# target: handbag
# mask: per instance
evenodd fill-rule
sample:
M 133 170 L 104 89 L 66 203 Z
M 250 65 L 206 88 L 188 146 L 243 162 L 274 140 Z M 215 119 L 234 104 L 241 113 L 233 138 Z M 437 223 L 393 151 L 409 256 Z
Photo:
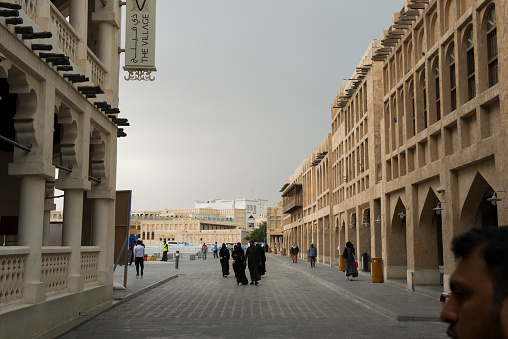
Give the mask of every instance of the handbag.
M 355 263 L 356 267 L 358 267 L 358 262 L 356 260 Z

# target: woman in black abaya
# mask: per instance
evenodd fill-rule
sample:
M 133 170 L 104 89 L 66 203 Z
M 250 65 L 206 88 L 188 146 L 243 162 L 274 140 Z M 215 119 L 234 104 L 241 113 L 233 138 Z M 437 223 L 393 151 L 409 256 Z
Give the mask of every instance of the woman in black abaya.
M 245 254 L 243 249 L 241 245 L 241 243 L 238 243 L 233 251 L 232 256 L 234 261 L 233 266 L 234 269 L 237 282 L 238 285 L 242 284 L 245 285 L 249 283 L 245 274 L 245 266 L 244 262 L 245 258 Z
M 220 261 L 222 268 L 222 273 L 224 278 L 226 278 L 229 274 L 229 261 L 230 255 L 229 251 L 224 243 L 223 243 L 221 248 L 219 252 Z

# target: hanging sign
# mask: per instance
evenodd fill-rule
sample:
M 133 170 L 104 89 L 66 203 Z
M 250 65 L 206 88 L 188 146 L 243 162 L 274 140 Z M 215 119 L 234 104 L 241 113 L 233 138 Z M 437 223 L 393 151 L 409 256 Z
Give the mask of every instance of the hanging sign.
M 156 0 L 126 0 L 126 7 L 125 56 L 125 63 L 124 70 L 129 71 L 129 76 L 124 80 L 148 80 L 153 81 L 154 79 L 151 75 L 151 71 L 156 71 L 155 62 L 156 2 Z

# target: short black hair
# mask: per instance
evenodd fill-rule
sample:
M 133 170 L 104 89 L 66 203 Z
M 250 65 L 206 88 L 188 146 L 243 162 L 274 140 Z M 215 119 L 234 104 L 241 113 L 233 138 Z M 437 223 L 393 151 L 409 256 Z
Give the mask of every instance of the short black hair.
M 452 241 L 452 250 L 456 259 L 461 258 L 467 258 L 471 253 L 477 249 L 485 261 L 488 268 L 488 274 L 492 281 L 494 291 L 494 305 L 501 307 L 502 302 L 508 295 L 508 226 L 497 227 L 475 228 L 459 236 L 455 237 Z

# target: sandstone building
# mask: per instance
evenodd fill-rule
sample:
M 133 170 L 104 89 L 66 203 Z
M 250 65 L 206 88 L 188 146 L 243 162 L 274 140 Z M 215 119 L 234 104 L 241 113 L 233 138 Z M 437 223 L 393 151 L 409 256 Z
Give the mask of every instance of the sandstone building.
M 246 228 L 252 230 L 257 227 L 256 218 L 260 216 L 265 216 L 267 207 L 267 200 L 261 199 L 250 199 L 244 198 L 242 199 L 235 199 L 231 200 L 219 199 L 215 199 L 207 201 L 195 201 L 195 208 L 202 208 L 225 209 L 230 209 L 234 208 L 239 209 L 244 209 L 246 212 Z
M 220 244 L 228 242 L 241 242 L 246 243 L 244 237 L 250 232 L 245 228 L 246 217 L 246 213 L 244 209 L 224 209 L 198 208 L 196 209 L 185 209 L 154 211 L 139 211 L 131 213 L 130 228 L 130 235 L 133 235 L 142 240 L 147 245 L 159 245 L 164 241 L 186 242 L 192 245 L 199 245 L 203 243 L 212 244 L 216 243 Z
M 405 279 L 410 290 L 417 285 L 447 285 L 448 279 L 455 266 L 454 258 L 449 248 L 452 237 L 474 227 L 495 227 L 508 224 L 507 199 L 507 157 L 504 148 L 508 142 L 506 110 L 508 89 L 507 17 L 508 4 L 503 1 L 479 0 L 406 0 L 403 9 L 393 14 L 391 27 L 382 32 L 381 39 L 372 41 L 349 80 L 345 82 L 331 108 L 331 132 L 319 147 L 296 169 L 283 185 L 283 223 L 284 245 L 287 249 L 294 242 L 306 249 L 312 240 L 318 246 L 318 260 L 335 266 L 338 262 L 337 246 L 342 249 L 348 240 L 354 243 L 358 254 L 382 258 L 384 279 Z
M 116 179 L 117 137 L 126 135 L 117 127 L 119 60 L 121 14 L 118 2 L 87 0 L 13 0 L 0 2 L 0 238 L 6 242 L 0 249 L 0 338 L 28 338 L 104 303 L 112 302 L 112 283 L 113 243 Z M 55 246 L 50 246 L 50 211 L 55 208 L 53 193 L 56 187 L 64 194 L 63 231 L 61 241 Z
M 283 212 L 282 214 L 283 204 L 279 200 L 277 207 L 267 207 L 267 214 L 266 218 L 267 224 L 267 243 L 272 249 L 276 249 L 279 253 L 282 248 L 282 220 Z

